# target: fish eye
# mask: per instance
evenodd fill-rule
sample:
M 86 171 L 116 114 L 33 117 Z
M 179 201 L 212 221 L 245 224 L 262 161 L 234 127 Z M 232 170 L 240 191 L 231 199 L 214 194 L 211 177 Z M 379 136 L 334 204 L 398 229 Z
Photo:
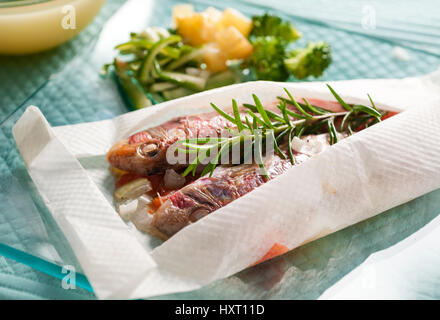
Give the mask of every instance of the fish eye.
M 154 156 L 158 154 L 159 150 L 159 148 L 157 144 L 155 143 L 146 143 L 148 144 L 144 144 L 138 147 L 138 153 L 142 156 L 154 157 Z

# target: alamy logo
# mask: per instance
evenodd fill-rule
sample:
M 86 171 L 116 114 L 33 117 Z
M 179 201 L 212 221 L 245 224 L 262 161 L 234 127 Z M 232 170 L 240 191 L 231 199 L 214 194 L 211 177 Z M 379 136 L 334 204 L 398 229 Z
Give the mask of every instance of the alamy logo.
M 61 25 L 63 29 L 76 29 L 76 10 L 74 6 L 72 5 L 66 5 L 62 7 L 62 12 L 64 15 L 61 22 Z
M 368 30 L 372 30 L 376 29 L 376 11 L 373 5 L 364 5 L 362 9 L 363 16 L 362 17 L 361 24 L 363 29 Z
M 61 284 L 62 288 L 67 290 L 72 289 L 76 289 L 76 274 L 75 267 L 70 265 L 65 265 L 67 266 L 63 266 L 62 271 L 63 274 L 65 274 L 67 275 L 63 277 Z

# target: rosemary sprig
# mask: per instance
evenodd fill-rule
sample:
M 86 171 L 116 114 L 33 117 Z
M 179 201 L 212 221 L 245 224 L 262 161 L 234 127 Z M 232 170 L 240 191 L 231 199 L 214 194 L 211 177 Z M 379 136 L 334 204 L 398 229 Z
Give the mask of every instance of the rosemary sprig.
M 232 116 L 211 102 L 211 106 L 232 125 L 226 128 L 232 136 L 215 138 L 199 138 L 179 140 L 179 149 L 195 156 L 184 172 L 184 176 L 190 173 L 194 175 L 199 165 L 206 165 L 202 172 L 202 176 L 207 174 L 211 176 L 222 158 L 230 153 L 233 148 L 239 146 L 244 149 L 242 161 L 253 151 L 254 160 L 260 167 L 264 176 L 268 178 L 267 172 L 263 164 L 263 145 L 269 140 L 272 144 L 275 152 L 283 159 L 289 158 L 293 165 L 295 160 L 291 145 L 294 136 L 299 138 L 305 134 L 315 134 L 323 131 L 329 133 L 329 141 L 331 145 L 338 142 L 338 135 L 345 131 L 351 134 L 362 126 L 367 127 L 380 121 L 383 114 L 377 109 L 372 99 L 368 94 L 371 106 L 357 104 L 349 105 L 337 94 L 331 86 L 327 85 L 332 94 L 346 111 L 336 112 L 312 105 L 304 98 L 304 103 L 297 102 L 288 90 L 284 89 L 288 97 L 278 97 L 279 101 L 277 106 L 281 113 L 276 113 L 264 108 L 258 97 L 254 93 L 252 96 L 255 104 L 243 104 L 246 113 L 240 113 L 236 100 L 232 99 Z M 280 143 L 287 136 L 287 155 L 280 149 Z M 338 132 L 335 122 L 337 118 L 342 118 Z M 287 105 L 294 106 L 299 113 L 288 109 Z

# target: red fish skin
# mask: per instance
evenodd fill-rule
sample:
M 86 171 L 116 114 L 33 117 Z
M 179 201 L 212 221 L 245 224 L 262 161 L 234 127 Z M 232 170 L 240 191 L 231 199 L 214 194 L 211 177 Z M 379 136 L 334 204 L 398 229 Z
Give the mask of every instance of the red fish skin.
M 127 139 L 122 140 L 118 142 L 111 148 L 107 154 L 107 161 L 113 166 L 122 170 L 143 175 L 150 175 L 162 173 L 167 169 L 173 169 L 178 170 L 184 166 L 180 164 L 171 164 L 167 162 L 166 155 L 169 147 L 179 140 L 188 138 L 205 137 L 216 137 L 228 135 L 228 131 L 224 127 L 235 128 L 233 124 L 214 111 L 198 115 L 181 117 L 173 119 L 159 126 L 143 131 L 134 134 Z M 278 101 L 265 105 L 265 109 L 280 113 L 277 107 Z M 249 116 L 244 107 L 240 107 L 239 110 L 242 120 L 245 121 L 245 117 Z M 342 107 L 332 104 L 330 108 L 334 111 L 343 111 Z M 314 104 L 318 106 L 322 105 L 326 106 L 326 102 L 318 100 L 313 100 Z M 225 112 L 232 114 L 232 108 L 226 108 Z M 288 105 L 289 109 L 298 112 L 294 107 Z
M 206 178 L 202 177 L 172 194 L 154 213 L 152 225 L 157 229 L 167 236 L 171 236 L 188 225 L 197 221 L 212 212 L 222 207 L 257 188 L 266 182 L 266 179 L 261 175 L 257 164 L 242 164 L 235 166 L 220 166 L 215 169 L 212 177 Z M 268 174 L 269 180 L 273 179 L 290 169 L 294 165 L 287 159 L 283 159 L 277 154 L 272 154 L 263 161 Z M 300 153 L 293 151 L 296 165 L 305 161 L 313 155 Z M 304 141 L 309 141 L 310 137 L 304 137 Z M 281 146 L 282 150 L 287 150 L 286 146 Z M 327 144 L 328 145 L 328 135 L 326 135 Z M 391 117 L 396 113 L 391 113 Z M 348 135 L 346 135 L 340 138 L 344 138 Z
M 193 138 L 200 136 L 208 137 L 211 136 L 217 136 L 222 129 L 228 124 L 226 119 L 218 115 L 211 114 L 176 118 L 160 126 L 136 133 L 128 138 L 118 142 L 107 152 L 107 160 L 113 167 L 130 172 L 145 175 L 151 175 L 159 173 L 163 173 L 166 169 L 179 169 L 183 165 L 170 165 L 166 159 L 166 155 L 168 148 L 180 139 Z
M 197 221 L 212 212 L 222 207 L 257 188 L 267 181 L 265 177 L 261 174 L 258 165 L 254 164 L 244 164 L 231 167 L 227 166 L 217 167 L 211 177 L 203 177 L 177 191 L 168 198 L 158 209 L 154 214 L 152 224 L 155 228 L 167 236 L 171 236 L 188 225 Z M 293 166 L 290 160 L 280 158 L 279 156 L 274 154 L 266 158 L 264 162 L 268 175 L 269 180 L 273 179 L 280 175 Z M 303 154 L 295 153 L 295 164 L 301 163 L 307 160 L 309 157 Z
M 138 174 L 149 175 L 162 173 L 167 169 L 179 169 L 183 165 L 170 165 L 166 159 L 167 149 L 177 141 L 181 139 L 200 137 L 216 137 L 222 134 L 226 126 L 231 125 L 226 119 L 214 112 L 212 113 L 194 116 L 176 118 L 171 120 L 160 126 L 137 133 L 116 143 L 107 153 L 107 161 L 113 166 L 119 169 Z
M 197 221 L 207 215 L 259 187 L 267 181 L 261 174 L 259 168 L 256 164 L 243 164 L 235 166 L 217 166 L 212 177 L 202 177 L 188 184 L 176 191 L 168 191 L 165 201 L 154 208 L 152 225 L 161 233 L 169 237 L 188 225 Z M 198 115 L 175 118 L 159 126 L 135 134 L 115 144 L 107 155 L 108 162 L 114 167 L 143 176 L 161 174 L 168 168 L 178 170 L 188 165 L 182 164 L 172 165 L 166 161 L 167 150 L 178 140 L 189 138 L 204 137 L 218 137 L 229 133 L 224 127 L 234 128 L 230 122 L 215 112 Z M 268 173 L 269 180 L 273 179 L 293 167 L 289 160 L 280 158 L 277 154 L 266 157 L 264 165 Z M 345 111 L 339 103 L 312 99 L 307 100 L 314 105 L 335 112 Z M 305 161 L 311 156 L 294 151 L 295 165 Z M 277 101 L 264 107 L 273 111 L 279 111 L 276 107 Z M 142 148 L 152 144 L 158 147 L 151 152 L 146 151 Z M 239 111 L 242 121 L 246 115 L 245 110 L 242 106 Z M 299 111 L 289 106 L 292 111 L 299 113 Z M 233 112 L 224 110 L 230 114 Z

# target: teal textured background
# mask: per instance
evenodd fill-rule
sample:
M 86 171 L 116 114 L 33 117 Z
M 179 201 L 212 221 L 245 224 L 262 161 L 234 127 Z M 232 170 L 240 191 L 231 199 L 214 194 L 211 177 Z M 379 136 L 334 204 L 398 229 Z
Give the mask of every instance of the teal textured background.
M 66 240 L 49 213 L 29 177 L 12 139 L 11 128 L 27 106 L 33 104 L 39 107 L 52 125 L 62 125 L 109 118 L 126 111 L 112 80 L 99 77 L 100 64 L 108 61 L 90 58 L 104 24 L 125 1 L 119 0 L 108 0 L 100 14 L 79 36 L 58 48 L 40 54 L 18 57 L 0 57 L 0 243 L 62 265 L 72 265 L 81 270 Z M 379 1 L 279 1 L 271 3 L 271 7 L 259 0 L 249 1 L 223 1 L 221 7 L 233 6 L 248 15 L 265 11 L 275 12 L 292 21 L 305 34 L 300 44 L 310 40 L 326 40 L 333 46 L 334 62 L 320 80 L 336 80 L 362 78 L 391 78 L 420 75 L 436 70 L 440 65 L 440 16 L 435 1 L 410 2 L 394 1 L 383 2 Z M 222 298 L 316 298 L 327 288 L 363 261 L 372 253 L 390 246 L 405 238 L 433 219 L 440 211 L 440 191 L 435 191 L 398 208 L 301 247 L 285 255 L 193 292 L 166 296 L 161 298 L 215 299 Z M 25 298 L 36 299 L 89 299 L 95 296 L 83 289 L 62 290 L 60 280 L 0 254 L 0 298 L 7 299 Z M 180 1 L 155 1 L 149 25 L 168 26 L 171 22 L 171 7 Z M 375 8 L 376 29 L 366 29 L 361 26 L 367 8 Z M 404 47 L 409 53 L 412 60 L 405 62 L 396 60 L 392 53 L 395 46 Z M 197 9 L 204 9 L 215 1 L 194 1 Z

